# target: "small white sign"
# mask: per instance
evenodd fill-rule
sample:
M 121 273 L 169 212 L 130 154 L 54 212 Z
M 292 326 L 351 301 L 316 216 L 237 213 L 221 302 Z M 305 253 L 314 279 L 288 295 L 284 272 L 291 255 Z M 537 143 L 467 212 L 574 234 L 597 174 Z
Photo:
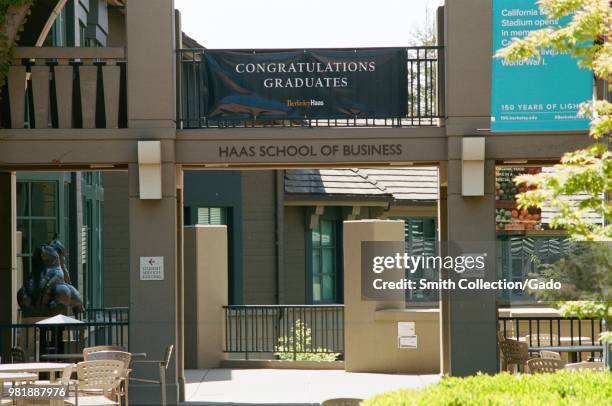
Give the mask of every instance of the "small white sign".
M 397 334 L 399 337 L 408 336 L 415 336 L 416 334 L 415 322 L 398 322 L 397 325 Z
M 140 280 L 164 280 L 164 257 L 140 257 Z
M 404 349 L 409 348 L 416 349 L 417 347 L 417 336 L 406 336 L 402 337 L 400 336 L 398 341 L 399 347 L 400 349 Z

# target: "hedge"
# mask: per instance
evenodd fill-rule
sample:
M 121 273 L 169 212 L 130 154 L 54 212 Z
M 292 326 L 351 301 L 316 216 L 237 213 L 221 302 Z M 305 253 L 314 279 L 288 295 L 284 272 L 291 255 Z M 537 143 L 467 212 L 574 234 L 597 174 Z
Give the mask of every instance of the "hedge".
M 556 405 L 578 405 L 599 406 L 612 405 L 612 372 L 576 371 L 561 371 L 556 373 L 531 375 L 502 373 L 494 376 L 480 374 L 476 376 L 463 378 L 445 377 L 438 383 L 421 389 L 400 390 L 379 395 L 361 404 L 367 406 L 397 405 L 422 406 L 442 405 L 447 406 L 472 406 L 485 405 L 489 406 Z

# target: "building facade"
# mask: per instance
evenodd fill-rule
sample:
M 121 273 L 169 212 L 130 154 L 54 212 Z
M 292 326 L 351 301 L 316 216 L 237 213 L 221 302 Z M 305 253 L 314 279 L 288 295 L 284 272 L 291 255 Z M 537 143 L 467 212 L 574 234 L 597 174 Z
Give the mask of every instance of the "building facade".
M 160 358 L 168 345 L 176 346 L 167 374 L 169 400 L 177 403 L 184 380 L 184 293 L 183 224 L 226 223 L 231 231 L 229 247 L 230 301 L 234 303 L 293 303 L 342 302 L 351 307 L 350 316 L 376 312 L 345 294 L 356 287 L 357 278 L 355 256 L 340 258 L 340 245 L 358 247 L 358 235 L 341 235 L 338 224 L 353 219 L 408 218 L 408 232 L 392 233 L 396 241 L 417 237 L 464 243 L 475 250 L 484 241 L 496 241 L 500 227 L 496 168 L 505 165 L 543 166 L 557 162 L 564 153 L 590 144 L 586 131 L 525 132 L 491 133 L 492 2 L 483 0 L 448 1 L 438 14 L 439 42 L 436 70 L 436 111 L 421 115 L 418 101 L 414 113 L 385 125 L 373 121 L 345 123 L 341 130 L 337 122 L 261 122 L 254 118 L 246 125 L 229 125 L 200 116 L 196 107 L 183 94 L 196 89 L 185 66 L 198 66 L 199 51 L 184 50 L 179 17 L 171 0 L 77 0 L 66 2 L 35 2 L 23 31 L 13 56 L 1 102 L 0 169 L 0 323 L 14 323 L 17 316 L 14 294 L 19 282 L 19 258 L 26 259 L 31 246 L 57 232 L 75 248 L 87 233 L 87 243 L 74 251 L 83 268 L 82 278 L 94 278 L 105 287 L 101 294 L 83 286 L 93 305 L 129 305 L 129 350 Z M 440 370 L 457 376 L 497 371 L 498 298 L 493 292 L 474 297 L 459 293 L 439 297 Z M 436 168 L 435 191 L 421 198 L 406 198 L 385 178 L 397 168 Z M 348 149 L 349 153 L 339 156 L 307 155 L 231 155 L 224 151 L 249 147 L 271 151 L 302 147 Z M 162 258 L 162 273 L 152 280 L 141 272 L 142 259 Z M 156 391 L 148 385 L 135 385 L 129 389 L 136 402 L 150 404 Z M 350 152 L 357 145 L 368 151 L 393 144 L 395 154 Z M 393 330 L 396 315 L 392 312 L 377 321 L 388 332 Z M 155 379 L 157 369 L 139 365 L 133 373 Z M 337 189 L 315 178 L 344 177 Z M 375 344 L 360 340 L 360 353 L 376 353 Z M 90 265 L 82 254 L 87 250 L 99 259 Z M 39 237 L 24 235 L 41 223 Z M 26 13 L 15 9 L 15 22 Z M 2 330 L 3 343 L 10 339 L 9 332 Z M 358 183 L 367 191 L 351 192 Z M 508 230 L 504 221 L 504 232 L 540 230 Z M 493 266 L 491 278 L 500 271 Z

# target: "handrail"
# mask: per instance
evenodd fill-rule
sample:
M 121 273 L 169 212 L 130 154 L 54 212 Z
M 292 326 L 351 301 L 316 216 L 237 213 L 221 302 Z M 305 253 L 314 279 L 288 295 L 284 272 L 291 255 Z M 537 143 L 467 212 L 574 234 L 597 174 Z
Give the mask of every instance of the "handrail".
M 120 60 L 125 59 L 125 48 L 123 47 L 72 47 L 15 47 L 13 53 L 13 59 L 116 59 Z

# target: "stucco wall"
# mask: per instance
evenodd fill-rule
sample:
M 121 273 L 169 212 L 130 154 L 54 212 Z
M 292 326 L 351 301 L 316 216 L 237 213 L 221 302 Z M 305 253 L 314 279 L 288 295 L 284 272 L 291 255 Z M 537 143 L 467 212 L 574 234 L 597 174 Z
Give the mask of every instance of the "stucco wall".
M 284 257 L 284 293 L 285 303 L 290 304 L 301 304 L 305 303 L 305 277 L 306 273 L 305 264 L 305 231 L 306 221 L 304 211 L 304 207 L 296 206 L 286 206 L 284 209 L 284 246 L 285 250 Z
M 275 211 L 275 176 L 274 171 L 243 171 L 241 175 L 242 203 L 242 219 L 243 291 L 245 304 L 272 304 L 276 302 L 275 294 L 276 290 Z

